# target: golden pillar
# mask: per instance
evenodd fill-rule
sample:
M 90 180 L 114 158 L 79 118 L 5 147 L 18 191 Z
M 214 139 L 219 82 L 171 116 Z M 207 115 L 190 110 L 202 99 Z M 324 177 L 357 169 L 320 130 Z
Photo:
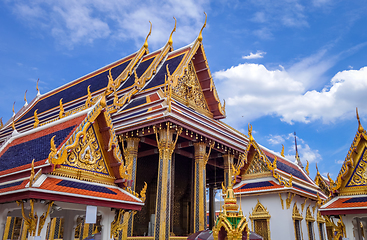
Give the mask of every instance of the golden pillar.
M 211 146 L 208 155 L 206 152 L 207 144 L 203 142 L 194 143 L 195 155 L 195 165 L 194 172 L 195 170 L 194 185 L 194 232 L 200 231 L 206 229 L 206 170 L 206 164 L 208 160 L 209 154 L 210 156 Z
M 159 151 L 159 162 L 158 173 L 157 188 L 156 203 L 155 214 L 154 237 L 155 240 L 168 240 L 170 235 L 171 192 L 172 171 L 172 154 L 175 148 L 177 141 L 178 137 L 181 133 L 182 129 L 176 130 L 178 129 L 171 128 L 170 123 L 166 123 L 167 127 L 158 129 L 154 128 L 154 131 L 156 135 L 157 143 Z M 173 134 L 176 133 L 176 138 L 174 142 L 173 138 Z
M 224 185 L 226 188 L 228 187 L 231 180 L 232 180 L 232 176 L 230 175 L 232 171 L 231 172 L 231 167 L 233 163 L 233 159 L 234 157 L 233 155 L 228 153 L 229 154 L 223 155 L 224 163 Z
M 126 163 L 124 164 L 127 166 L 133 166 L 130 168 L 128 168 L 128 173 L 131 177 L 132 183 L 131 188 L 134 192 L 135 191 L 136 183 L 137 160 L 138 149 L 140 138 L 132 137 L 128 137 L 124 140 L 126 140 L 126 147 L 125 149 L 124 142 L 122 142 L 123 152 Z M 127 231 L 127 236 L 132 236 L 133 232 L 133 220 L 134 214 L 131 214 L 129 219 L 128 224 L 123 230 L 123 231 Z

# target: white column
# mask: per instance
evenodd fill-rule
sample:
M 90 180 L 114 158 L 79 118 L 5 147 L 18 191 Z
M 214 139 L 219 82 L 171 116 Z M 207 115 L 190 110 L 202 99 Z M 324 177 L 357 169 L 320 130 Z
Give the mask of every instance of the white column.
M 65 211 L 64 218 L 64 230 L 63 239 L 66 240 L 74 240 L 75 238 L 75 230 L 77 222 L 78 215 L 73 212 L 75 211 L 69 210 L 63 210 Z
M 8 208 L 0 208 L 0 239 L 3 239 L 3 237 L 5 229 L 6 222 L 7 220 Z
M 101 239 L 106 240 L 114 240 L 112 235 L 112 238 L 111 235 L 111 223 L 112 223 L 114 219 L 115 213 L 114 211 L 111 211 L 111 208 L 104 208 L 100 207 L 102 208 L 98 208 L 98 213 L 99 211 L 102 215 L 101 222 L 102 231 L 101 232 Z

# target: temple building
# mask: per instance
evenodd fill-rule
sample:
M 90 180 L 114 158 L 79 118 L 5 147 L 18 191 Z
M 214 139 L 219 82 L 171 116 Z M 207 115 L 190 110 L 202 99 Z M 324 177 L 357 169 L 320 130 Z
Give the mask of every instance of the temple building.
M 280 239 L 278 232 L 287 234 L 284 239 L 306 239 L 324 239 L 324 224 L 318 214 L 316 204 L 327 197 L 300 166 L 257 144 L 250 129 L 248 136 L 234 129 L 220 120 L 226 118 L 225 105 L 219 99 L 204 50 L 202 32 L 206 24 L 206 20 L 194 42 L 175 51 L 172 46 L 176 23 L 165 45 L 157 51 L 149 52 L 148 43 L 149 32 L 142 47 L 136 52 L 89 74 L 44 94 L 38 92 L 37 96 L 14 114 L 0 129 L 0 236 L 4 239 L 25 239 L 28 234 L 28 239 L 82 239 L 93 233 L 100 232 L 102 239 L 141 239 L 140 236 L 150 236 L 144 239 L 183 239 L 191 233 L 215 227 L 214 192 L 217 188 L 232 189 L 230 199 L 238 198 L 244 215 L 251 213 L 245 218 L 240 210 L 229 209 L 239 219 L 247 219 L 240 227 L 241 231 L 253 230 L 263 235 L 264 239 Z M 91 224 L 87 208 L 96 210 L 97 220 Z M 206 205 L 206 188 L 209 193 L 209 203 Z
M 367 131 L 362 127 L 357 110 L 358 129 L 350 148 L 339 173 L 335 181 L 329 177 L 330 189 L 330 196 L 327 201 L 324 202 L 320 209 L 320 213 L 329 221 L 331 234 L 333 234 L 335 239 L 350 239 L 361 240 L 366 238 L 367 234 L 367 196 L 366 198 L 367 189 L 366 185 L 367 179 L 366 168 L 367 170 L 367 155 L 365 154 L 367 143 Z
M 280 155 L 258 144 L 252 136 L 252 128 L 249 124 L 249 141 L 246 151 L 242 156 L 241 162 L 243 166 L 234 174 L 242 177 L 242 181 L 234 186 L 234 191 L 238 200 L 240 200 L 242 210 L 249 221 L 250 230 L 255 232 L 260 235 L 266 240 L 275 239 L 294 239 L 298 240 L 305 239 L 314 239 L 326 240 L 326 227 L 324 218 L 317 211 L 319 205 L 318 202 L 326 199 L 327 197 L 309 176 L 308 163 L 305 170 L 299 165 L 298 159 L 293 162 L 285 158 L 284 153 L 284 147 Z

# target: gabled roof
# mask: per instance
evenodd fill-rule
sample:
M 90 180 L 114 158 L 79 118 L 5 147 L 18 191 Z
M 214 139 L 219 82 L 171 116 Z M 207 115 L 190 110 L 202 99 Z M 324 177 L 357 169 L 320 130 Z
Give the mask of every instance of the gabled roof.
M 260 145 L 255 141 L 252 135 L 252 126 L 249 124 L 249 142 L 245 153 L 234 168 L 235 176 L 242 176 L 242 181 L 236 185 L 234 189 L 236 193 L 250 194 L 257 191 L 271 193 L 282 191 L 292 191 L 301 195 L 309 197 L 315 200 L 320 196 L 323 200 L 327 197 L 321 192 L 319 188 L 305 172 L 296 164 L 288 160 L 283 156 L 279 155 Z
M 355 195 L 366 194 L 367 190 L 367 183 L 363 174 L 365 173 L 367 163 L 366 159 L 367 137 L 367 133 L 361 125 L 357 111 L 358 126 L 358 130 L 353 141 L 346 157 L 343 163 L 340 171 L 335 182 L 331 179 L 329 179 L 332 193 L 335 195 Z
M 143 203 L 134 192 L 130 193 L 120 188 L 127 179 L 126 170 L 119 148 L 109 113 L 106 109 L 105 97 L 100 97 L 93 106 L 74 114 L 62 118 L 50 123 L 19 134 L 14 130 L 13 136 L 0 148 L 0 196 L 7 196 L 2 200 L 9 201 L 31 198 L 39 198 L 51 200 L 66 201 L 77 203 L 94 202 L 94 205 L 134 209 L 140 209 Z M 121 183 L 116 185 L 115 181 Z

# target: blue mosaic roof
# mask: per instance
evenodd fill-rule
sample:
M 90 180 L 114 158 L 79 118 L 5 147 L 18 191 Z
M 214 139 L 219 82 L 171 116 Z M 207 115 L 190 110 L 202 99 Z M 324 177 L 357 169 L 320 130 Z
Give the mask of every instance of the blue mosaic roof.
M 266 187 L 275 186 L 268 181 L 263 181 L 265 182 L 258 182 L 250 183 L 246 184 L 239 189 L 249 189 L 253 188 Z
M 41 137 L 10 147 L 1 155 L 0 160 L 0 172 L 5 170 L 10 169 L 31 163 L 34 158 L 36 162 L 42 160 L 47 159 L 50 152 L 50 141 L 53 136 L 56 135 L 54 140 L 57 148 L 65 139 L 74 128 L 76 126 L 71 126 L 71 127 L 63 129 Z
M 352 198 L 348 200 L 343 202 L 344 203 L 350 203 L 363 202 L 367 202 L 367 197 L 355 197 L 357 198 Z
M 292 183 L 292 186 L 304 191 L 311 193 L 316 195 L 317 193 L 317 192 L 303 187 L 298 185 L 299 184 Z
M 145 61 L 141 62 L 136 69 L 136 73 L 139 79 L 142 75 L 147 69 L 155 58 L 154 57 L 150 59 Z M 127 79 L 122 87 L 124 89 L 128 87 L 129 87 L 134 84 L 135 80 L 135 75 L 134 73 L 130 75 L 128 79 Z
M 296 168 L 291 167 L 284 163 L 280 161 L 277 161 L 277 167 L 278 169 L 283 171 L 294 176 L 299 178 L 305 181 L 309 182 L 309 180 L 305 177 L 303 173 L 298 170 L 294 169 Z M 275 159 L 268 156 L 267 156 L 270 161 L 273 162 L 274 160 Z
M 167 74 L 166 67 L 167 63 L 168 65 L 168 67 L 171 74 L 174 72 L 180 63 L 182 59 L 185 54 L 184 53 L 175 57 L 165 61 L 162 66 L 157 73 L 153 78 L 144 88 L 144 89 L 148 89 L 165 83 L 165 75 Z
M 146 99 L 145 95 L 144 97 L 139 98 L 135 99 L 122 110 L 125 110 L 130 109 L 137 106 L 144 104 L 147 102 Z
M 21 181 L 17 181 L 12 183 L 1 185 L 0 184 L 0 189 L 3 189 L 11 187 L 18 186 L 24 181 L 22 179 Z
M 87 88 L 90 84 L 90 91 L 94 92 L 101 89 L 106 87 L 108 83 L 108 70 L 107 70 L 97 75 L 85 80 L 78 83 L 48 97 L 39 101 L 20 119 L 17 121 L 21 121 L 28 118 L 33 116 L 35 110 L 38 109 L 38 114 L 39 114 L 49 109 L 59 106 L 59 102 L 62 97 L 64 104 L 71 101 L 84 96 L 87 95 Z M 114 79 L 119 76 L 120 73 L 126 68 L 130 61 L 128 61 L 111 69 L 111 74 Z
M 106 187 L 93 185 L 92 184 L 76 182 L 68 180 L 63 180 L 58 183 L 55 185 L 61 186 L 73 188 L 82 190 L 86 190 L 90 191 L 103 193 L 117 195 L 117 193 L 113 191 L 112 191 Z

